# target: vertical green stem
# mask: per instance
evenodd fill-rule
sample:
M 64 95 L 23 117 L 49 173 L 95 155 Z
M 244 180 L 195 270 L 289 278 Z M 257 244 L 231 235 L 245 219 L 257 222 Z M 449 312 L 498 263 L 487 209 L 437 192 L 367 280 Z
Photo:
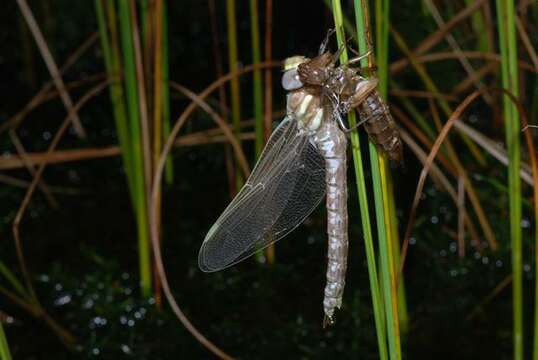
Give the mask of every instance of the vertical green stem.
M 254 108 L 255 130 L 256 137 L 255 144 L 255 150 L 256 158 L 260 155 L 263 148 L 264 142 L 263 116 L 262 101 L 262 77 L 261 68 L 253 71 L 253 90 Z M 250 0 L 251 39 L 252 45 L 252 54 L 253 64 L 259 63 L 261 58 L 260 44 L 258 0 Z
M 229 63 L 229 67 L 231 73 L 237 71 L 238 59 L 237 36 L 236 13 L 235 0 L 226 0 L 227 22 L 228 47 Z M 240 135 L 240 120 L 241 116 L 240 111 L 240 86 L 238 77 L 234 77 L 230 82 L 231 90 L 232 123 L 238 140 L 240 143 L 239 133 Z M 242 176 L 239 167 L 236 166 L 236 186 L 238 190 L 242 185 Z
M 263 150 L 264 142 L 264 125 L 263 120 L 262 95 L 262 73 L 260 68 L 253 71 L 253 98 L 254 110 L 255 132 L 255 156 L 257 159 Z M 251 48 L 252 46 L 252 60 L 253 64 L 259 63 L 261 59 L 259 23 L 259 4 L 258 0 L 249 0 L 250 6 Z M 258 252 L 256 255 L 257 260 L 261 262 L 265 260 L 264 253 L 267 253 L 267 262 L 272 263 L 274 259 L 274 246 L 270 245 L 267 249 Z
M 386 100 L 388 96 L 388 63 L 390 8 L 390 0 L 376 0 L 376 43 L 379 86 L 379 91 L 382 97 Z M 399 266 L 399 251 L 400 251 L 397 221 L 395 209 L 394 192 L 386 161 L 383 157 L 382 161 L 386 163 L 380 166 L 382 173 L 381 177 L 383 188 L 385 220 L 385 225 L 387 229 L 388 240 L 391 245 L 392 258 L 394 259 L 393 269 L 394 273 L 391 273 L 391 277 L 398 276 Z M 398 296 L 396 297 L 398 305 L 397 307 L 400 325 L 399 328 L 408 329 L 408 318 L 403 277 L 402 274 L 400 279 L 395 282 L 399 284 L 397 290 Z
M 391 196 L 389 196 L 389 211 L 391 231 L 392 236 L 391 238 L 392 246 L 394 250 L 393 254 L 394 262 L 394 267 L 397 277 L 400 267 L 400 253 L 401 249 L 400 244 L 400 240 L 398 232 L 398 225 L 396 215 L 396 209 L 394 195 L 394 190 L 392 177 L 390 173 L 387 173 L 388 186 Z M 407 306 L 405 286 L 405 282 L 402 273 L 397 281 L 398 286 L 397 293 L 399 324 L 400 332 L 405 335 L 409 329 L 409 316 Z
M 2 323 L 0 320 L 0 360 L 10 360 L 12 359 L 8 343 L 5 334 Z
M 111 83 L 109 87 L 116 129 L 120 146 L 122 150 L 122 154 L 123 164 L 126 175 L 130 193 L 132 200 L 134 200 L 133 196 L 132 165 L 132 157 L 131 148 L 129 142 L 129 136 L 123 90 L 120 79 L 121 77 L 120 61 L 117 46 L 116 14 L 113 2 L 108 2 L 106 12 L 102 5 L 102 0 L 95 0 L 97 21 L 102 48 L 105 62 L 105 66 L 108 76 L 118 79 Z M 112 43 L 110 40 L 107 27 L 112 34 Z
M 534 190 L 534 203 L 535 233 L 534 248 L 535 284 L 534 320 L 534 328 L 533 359 L 538 360 L 538 195 L 536 187 Z M 534 94 L 532 98 L 531 109 L 531 117 L 535 122 L 538 115 L 538 76 L 535 76 L 533 80 L 535 85 L 534 88 Z M 538 19 L 538 2 L 534 2 L 532 5 L 532 19 L 536 22 Z M 535 167 L 538 165 L 534 164 L 532 165 Z
M 513 306 L 513 359 L 518 360 L 524 359 L 523 340 L 523 290 L 522 267 L 521 194 L 521 185 L 519 176 L 520 168 L 520 146 L 519 141 L 520 123 L 517 109 L 508 96 L 503 96 L 503 111 L 505 122 L 506 141 L 509 159 L 508 172 L 509 198 L 510 227 L 512 258 L 512 271 L 513 279 L 512 284 Z M 518 93 L 517 51 L 516 38 L 516 31 L 514 7 L 514 2 L 509 0 L 496 0 L 498 21 L 499 43 L 501 54 L 501 64 L 502 86 L 517 97 Z
M 535 235 L 534 244 L 535 248 L 534 250 L 535 272 L 535 292 L 534 315 L 534 332 L 533 355 L 533 359 L 538 360 L 538 228 L 537 230 L 538 222 L 538 189 L 534 188 L 534 208 L 535 230 Z M 538 166 L 534 163 L 533 166 Z
M 359 201 L 366 256 L 367 257 L 369 278 L 372 300 L 374 316 L 380 359 L 384 360 L 388 358 L 388 354 L 386 344 L 385 330 L 382 299 L 381 299 L 373 240 L 368 204 L 365 178 L 358 134 L 355 131 L 351 133 L 352 150 L 355 173 L 355 177 Z M 344 23 L 340 0 L 332 0 L 332 8 L 339 45 L 345 44 L 344 35 L 342 29 Z M 365 34 L 362 10 L 358 0 L 355 0 L 355 7 L 357 21 L 359 48 L 359 52 L 366 52 Z M 356 122 L 355 113 L 349 113 L 348 120 L 351 127 L 355 126 Z M 340 62 L 347 62 L 347 51 L 345 48 L 341 55 Z
M 144 172 L 143 156 L 141 143 L 140 118 L 137 89 L 137 78 L 135 68 L 134 53 L 129 4 L 128 0 L 119 0 L 119 10 L 120 30 L 122 42 L 123 58 L 124 82 L 126 91 L 127 107 L 129 118 L 130 137 L 133 154 L 133 184 L 135 196 L 135 202 L 138 232 L 138 244 L 141 287 L 143 296 L 149 296 L 151 291 L 151 260 L 150 247 L 148 235 L 147 212 L 145 195 Z
M 371 143 L 369 143 L 373 185 L 379 244 L 379 251 L 381 271 L 381 281 L 384 303 L 390 359 L 401 359 L 400 331 L 399 327 L 397 279 L 398 272 L 395 266 L 395 245 L 393 230 L 397 228 L 391 224 L 395 221 L 395 214 L 391 215 L 390 199 L 393 195 L 392 190 L 389 185 L 387 165 L 386 160 L 383 154 L 378 154 L 376 147 Z M 387 88 L 388 42 L 389 10 L 389 0 L 376 0 L 376 25 L 377 53 L 379 68 L 380 92 L 382 96 L 386 96 Z M 367 3 L 362 0 L 361 7 L 367 11 Z

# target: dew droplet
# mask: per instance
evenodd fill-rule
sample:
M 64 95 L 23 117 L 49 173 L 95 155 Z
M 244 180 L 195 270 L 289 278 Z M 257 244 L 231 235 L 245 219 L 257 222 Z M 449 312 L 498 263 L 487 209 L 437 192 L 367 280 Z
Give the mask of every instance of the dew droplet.
M 71 300 L 71 295 L 67 294 L 58 298 L 54 301 L 54 305 L 57 306 L 62 306 L 69 303 Z

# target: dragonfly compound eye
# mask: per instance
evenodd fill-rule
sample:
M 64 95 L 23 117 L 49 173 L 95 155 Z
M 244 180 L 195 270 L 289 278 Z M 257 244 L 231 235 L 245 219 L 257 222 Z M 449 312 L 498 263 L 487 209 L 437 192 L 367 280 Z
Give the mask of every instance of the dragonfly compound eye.
M 289 91 L 298 89 L 304 86 L 299 77 L 299 75 L 296 68 L 295 68 L 288 70 L 283 74 L 282 79 L 282 86 L 284 89 Z

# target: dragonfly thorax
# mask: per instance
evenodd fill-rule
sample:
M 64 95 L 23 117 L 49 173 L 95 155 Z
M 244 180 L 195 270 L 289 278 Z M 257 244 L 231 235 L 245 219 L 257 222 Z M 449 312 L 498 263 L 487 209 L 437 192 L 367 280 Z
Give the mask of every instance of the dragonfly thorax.
M 324 112 L 319 96 L 317 96 L 310 94 L 305 89 L 301 89 L 289 93 L 287 96 L 287 113 L 297 119 L 300 128 L 309 131 L 314 131 L 318 130 L 322 123 Z

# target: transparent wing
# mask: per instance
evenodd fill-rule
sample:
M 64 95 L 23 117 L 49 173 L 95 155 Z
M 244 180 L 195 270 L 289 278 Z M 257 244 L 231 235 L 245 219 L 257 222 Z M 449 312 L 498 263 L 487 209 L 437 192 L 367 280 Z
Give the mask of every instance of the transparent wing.
M 317 149 L 310 141 L 308 135 L 298 130 L 296 119 L 289 116 L 284 119 L 271 136 L 257 164 L 244 186 L 209 231 L 201 247 L 199 255 L 199 268 L 207 272 L 217 271 L 232 265 L 250 256 L 257 251 L 282 238 L 300 224 L 317 206 L 325 194 L 325 170 L 324 159 Z

